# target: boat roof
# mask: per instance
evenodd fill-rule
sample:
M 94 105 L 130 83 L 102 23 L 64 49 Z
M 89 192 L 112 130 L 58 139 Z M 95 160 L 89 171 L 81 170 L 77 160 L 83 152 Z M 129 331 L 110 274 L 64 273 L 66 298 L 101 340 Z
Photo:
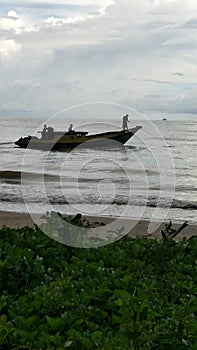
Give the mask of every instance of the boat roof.
M 67 132 L 59 131 L 55 131 L 53 132 L 57 135 L 66 135 L 64 134 L 69 135 L 76 135 L 80 134 L 83 135 L 87 135 L 88 133 L 89 132 L 79 131 L 71 131 Z

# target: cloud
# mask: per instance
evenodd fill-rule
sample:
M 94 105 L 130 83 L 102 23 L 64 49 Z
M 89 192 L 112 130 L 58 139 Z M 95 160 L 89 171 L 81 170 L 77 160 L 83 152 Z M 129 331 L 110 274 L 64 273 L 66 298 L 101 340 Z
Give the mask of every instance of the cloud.
M 13 19 L 18 19 L 18 17 L 16 13 L 16 11 L 11 10 L 9 11 L 7 16 Z
M 0 18 L 0 30 L 9 31 L 11 31 L 18 35 L 19 34 L 23 33 L 21 32 L 26 32 L 37 31 L 38 29 L 31 25 L 26 23 L 20 18 L 18 16 L 16 12 L 17 11 L 9 10 L 7 16 L 5 17 Z
M 0 68 L 1 82 L 4 87 L 3 97 L 7 101 L 12 99 L 12 106 L 22 107 L 23 103 L 31 110 L 45 110 L 47 114 L 73 104 L 77 104 L 90 101 L 107 100 L 117 103 L 125 103 L 141 110 L 157 110 L 162 109 L 178 111 L 182 108 L 189 111 L 195 108 L 194 84 L 197 79 L 196 63 L 197 57 L 197 40 L 193 33 L 196 23 L 194 16 L 197 6 L 196 0 L 157 0 L 153 1 L 145 0 L 133 1 L 127 0 L 121 1 L 89 0 L 59 1 L 48 0 L 44 1 L 28 0 L 24 3 L 15 0 L 8 3 L 4 1 L 1 11 L 3 15 L 0 19 L 0 35 L 4 38 L 0 43 L 0 56 L 3 60 Z M 18 85 L 18 94 L 14 93 Z
M 26 0 L 24 3 L 20 0 L 11 0 L 8 2 L 5 1 L 1 2 L 1 13 L 5 15 L 10 11 L 15 12 L 17 11 L 20 17 L 21 17 L 25 20 L 27 19 L 32 24 L 36 26 L 40 25 L 44 21 L 48 18 L 52 17 L 65 19 L 69 17 L 80 17 L 80 16 L 104 14 L 106 7 L 113 3 L 113 0 L 101 0 L 87 1 L 83 0 L 75 1 L 77 0 L 71 1 L 62 0 L 56 1 L 46 0 Z
M 154 105 L 154 111 L 157 111 L 169 113 L 175 113 L 179 114 L 184 113 L 189 114 L 193 114 L 197 113 L 197 104 L 194 98 L 194 93 L 187 93 L 189 94 L 185 94 L 177 95 L 178 94 L 164 96 L 164 95 L 157 94 L 153 95 L 147 95 L 145 96 L 146 100 L 146 107 L 147 111 L 152 111 Z M 140 100 L 137 102 L 140 103 Z M 195 93 L 197 92 L 196 90 Z
M 18 55 L 21 50 L 21 46 L 20 44 L 15 42 L 14 40 L 9 40 L 9 39 L 7 40 L 0 40 L 0 55 L 1 57 L 6 59 L 7 58 L 11 56 L 9 55 Z
M 134 78 L 133 80 L 135 81 L 139 81 L 151 83 L 160 84 L 171 84 L 174 82 L 170 81 L 159 80 L 153 79 L 138 79 Z
M 55 0 L 57 1 L 51 0 L 26 0 L 24 4 L 23 2 L 23 6 L 41 6 L 39 5 L 46 6 L 51 6 L 66 5 L 81 6 L 104 6 L 107 4 L 112 3 L 112 1 L 108 0 L 109 1 L 103 0 L 59 0 Z M 21 5 L 21 1 L 15 0 L 9 0 L 10 5 L 11 4 L 15 4 L 17 7 Z M 6 6 L 5 5 L 5 2 L 2 1 L 2 5 Z
M 175 72 L 171 74 L 175 76 L 180 76 L 180 77 L 184 76 L 184 74 L 180 72 Z

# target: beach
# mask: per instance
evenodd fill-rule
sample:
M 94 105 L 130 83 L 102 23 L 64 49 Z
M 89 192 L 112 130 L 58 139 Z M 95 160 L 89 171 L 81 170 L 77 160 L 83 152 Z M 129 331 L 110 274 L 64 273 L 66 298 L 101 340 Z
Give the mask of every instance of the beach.
M 152 224 L 154 228 L 154 224 L 157 229 L 153 232 L 149 232 L 149 226 L 150 222 L 147 220 L 142 220 L 136 221 L 133 219 L 119 219 L 114 217 L 108 216 L 104 217 L 104 216 L 100 217 L 92 216 L 87 216 L 83 218 L 86 218 L 92 226 L 102 224 L 107 225 L 114 222 L 115 227 L 118 219 L 119 226 L 123 226 L 127 228 L 128 235 L 132 238 L 139 237 L 150 238 L 154 239 L 161 238 L 161 234 L 160 230 L 165 229 L 165 225 L 168 221 L 161 223 L 156 222 Z M 12 228 L 21 228 L 25 226 L 34 227 L 34 223 L 32 217 L 27 213 L 22 213 L 6 211 L 0 211 L 0 228 L 4 227 L 4 226 Z M 192 236 L 197 235 L 197 226 L 192 225 L 188 225 L 183 231 L 181 231 L 177 237 L 180 239 L 184 237 L 189 238 Z M 36 224 L 40 222 L 41 224 L 44 220 L 37 214 L 33 214 L 36 219 Z M 179 224 L 173 224 L 173 228 L 178 228 L 183 222 Z M 128 228 L 131 227 L 131 229 Z

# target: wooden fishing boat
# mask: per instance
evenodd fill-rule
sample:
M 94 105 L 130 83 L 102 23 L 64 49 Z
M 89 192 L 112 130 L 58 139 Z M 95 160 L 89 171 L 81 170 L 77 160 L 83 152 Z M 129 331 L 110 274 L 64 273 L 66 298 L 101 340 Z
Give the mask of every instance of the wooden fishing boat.
M 72 149 L 82 144 L 84 147 L 105 146 L 110 146 L 110 144 L 114 143 L 114 145 L 118 144 L 125 144 L 138 130 L 142 128 L 141 126 L 137 126 L 128 130 L 113 131 L 89 135 L 88 136 L 88 132 L 80 131 L 68 131 L 70 132 L 54 131 L 53 127 L 48 127 L 46 133 L 42 134 L 40 138 L 33 136 L 22 137 L 14 143 L 21 148 L 26 148 L 44 150 L 57 150 L 62 151 L 68 149 Z

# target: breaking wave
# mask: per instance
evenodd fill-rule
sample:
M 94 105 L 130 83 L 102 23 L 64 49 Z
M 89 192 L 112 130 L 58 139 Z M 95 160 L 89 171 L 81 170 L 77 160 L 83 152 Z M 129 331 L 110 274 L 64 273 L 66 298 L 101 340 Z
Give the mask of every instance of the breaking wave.
M 73 204 L 95 205 L 99 204 L 118 207 L 130 205 L 141 206 L 145 206 L 154 208 L 158 207 L 163 208 L 176 208 L 188 210 L 197 210 L 197 201 L 189 201 L 174 199 L 171 201 L 166 198 L 161 198 L 153 197 L 146 200 L 142 195 L 131 198 L 124 196 L 116 196 L 113 198 L 101 198 L 97 196 L 88 195 L 82 196 L 75 196 L 71 195 L 66 197 L 62 195 L 63 196 L 58 196 L 50 195 L 46 198 L 43 194 L 37 194 L 37 196 L 30 195 L 29 197 L 25 196 L 25 201 L 21 192 L 20 196 L 14 193 L 1 193 L 0 198 L 0 202 L 15 203 L 25 203 L 23 202 L 32 203 L 36 203 L 40 204 L 49 203 L 52 205 L 62 205 Z

